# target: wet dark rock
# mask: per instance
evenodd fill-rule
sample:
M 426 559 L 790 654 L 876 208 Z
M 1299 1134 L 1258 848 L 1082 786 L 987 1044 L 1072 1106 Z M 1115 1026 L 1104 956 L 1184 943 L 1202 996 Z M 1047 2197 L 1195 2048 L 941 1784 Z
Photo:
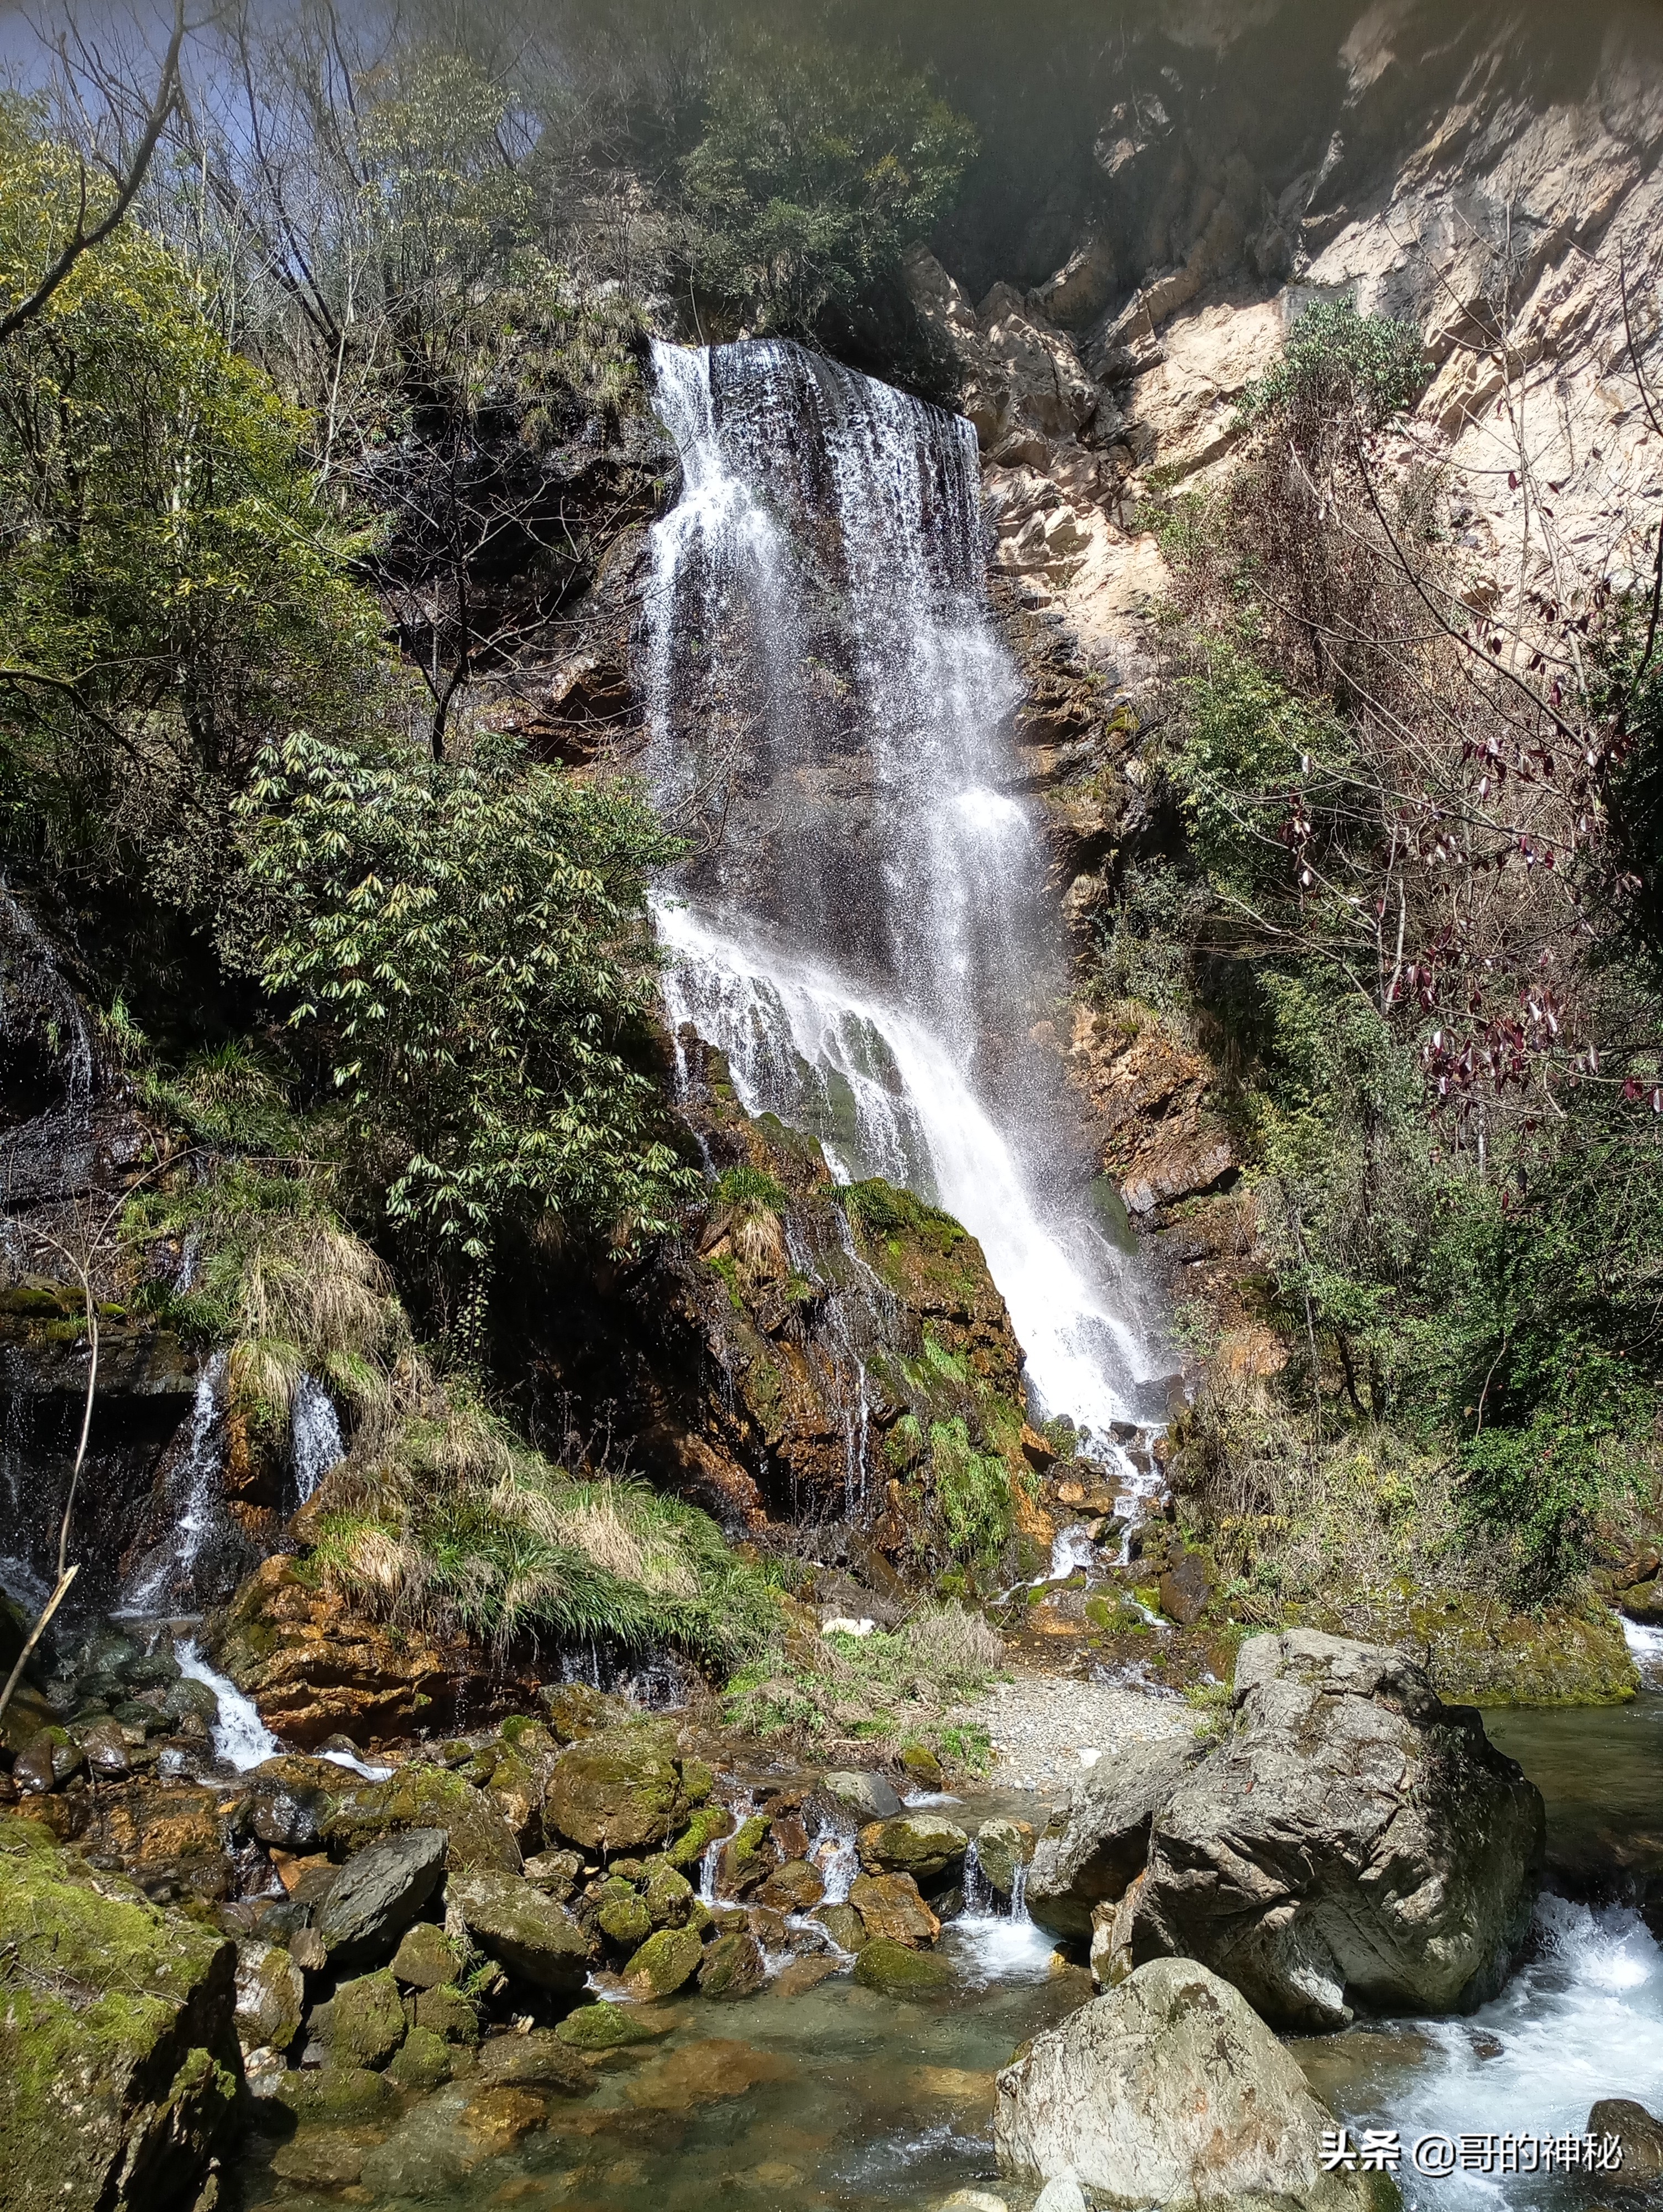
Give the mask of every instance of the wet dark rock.
M 332 1959 L 348 1964 L 385 1956 L 431 1899 L 441 1878 L 448 1842 L 446 1832 L 437 1828 L 414 1828 L 355 1855 L 333 1885 L 314 1924 Z
M 49 1727 L 39 1730 L 14 1757 L 11 1777 L 18 1790 L 26 1794 L 46 1794 L 58 1789 L 84 1768 L 85 1758 L 82 1748 L 63 1728 Z
M 737 1999 L 754 1994 L 764 1985 L 767 1977 L 766 1961 L 760 1946 L 749 1929 L 734 1929 L 718 1936 L 704 1953 L 698 1968 L 698 1986 L 702 1995 L 715 1999 Z
M 326 1762 L 285 1755 L 264 1762 L 244 1778 L 247 1796 L 238 1825 L 265 1844 L 300 1854 L 315 1849 L 320 1839 L 319 1819 L 331 1793 L 339 1789 L 342 1771 Z
M 1354 2008 L 1437 2012 L 1472 2008 L 1498 1990 L 1528 1929 L 1544 1850 L 1543 1799 L 1519 1767 L 1490 1744 L 1476 1711 L 1443 1706 L 1418 1668 L 1398 1653 L 1302 1629 L 1246 1642 L 1237 1660 L 1235 1729 L 1221 1748 L 1187 1777 L 1153 1819 L 1147 1873 L 1129 1933 L 1133 1964 L 1167 1955 L 1198 1959 L 1229 1980 L 1273 2026 L 1324 2031 L 1349 2021 Z
M 1620 2165 L 1614 2172 L 1602 2176 L 1601 2187 L 1620 2194 L 1655 2191 L 1663 2181 L 1663 2122 L 1639 2103 L 1627 2099 L 1605 2099 L 1595 2103 L 1589 2112 L 1585 2133 L 1596 2137 L 1614 2136 L 1622 2149 Z
M 1025 1893 L 1030 1917 L 1059 1936 L 1080 1938 L 1089 1933 L 1093 1906 L 1118 1899 L 1144 1868 L 1153 1818 L 1204 1754 L 1191 1739 L 1129 1743 L 1109 1753 L 1074 1785 L 1067 1806 L 1035 1848 Z

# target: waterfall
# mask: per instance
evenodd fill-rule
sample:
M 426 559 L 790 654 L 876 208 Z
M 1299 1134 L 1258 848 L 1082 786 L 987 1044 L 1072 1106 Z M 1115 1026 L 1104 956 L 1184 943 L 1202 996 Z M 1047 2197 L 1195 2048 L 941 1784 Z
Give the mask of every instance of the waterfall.
M 816 1133 L 839 1181 L 880 1175 L 946 1208 L 978 1237 L 1023 1349 L 1030 1391 L 1042 1413 L 1068 1413 L 1121 1466 L 1128 1494 L 1147 1486 L 1111 1439 L 1114 1424 L 1163 1419 L 1166 1407 L 1134 1272 L 1096 1226 L 1082 1162 L 1071 1152 L 1059 1072 L 1029 1032 L 1052 1015 L 1063 988 L 1040 823 L 1023 799 L 1009 721 L 1021 687 L 988 616 L 975 439 L 968 423 L 789 344 L 768 342 L 701 349 L 655 346 L 656 400 L 684 465 L 682 500 L 653 529 L 644 625 L 649 774 L 659 805 L 690 840 L 693 854 L 657 902 L 667 1015 L 725 1053 L 741 1104 Z
M 345 1446 L 334 1404 L 321 1383 L 308 1373 L 302 1375 L 294 1391 L 291 1410 L 290 1454 L 298 1502 L 304 1504 L 314 1495 L 322 1479 L 345 1456 Z
M 194 1610 L 194 1570 L 204 1544 L 224 1519 L 220 1477 L 223 1443 L 222 1414 L 228 1357 L 222 1350 L 214 1354 L 198 1375 L 187 1443 L 167 1482 L 167 1501 L 175 1517 L 168 1534 L 129 1577 L 118 1603 L 118 1614 L 144 1616 Z

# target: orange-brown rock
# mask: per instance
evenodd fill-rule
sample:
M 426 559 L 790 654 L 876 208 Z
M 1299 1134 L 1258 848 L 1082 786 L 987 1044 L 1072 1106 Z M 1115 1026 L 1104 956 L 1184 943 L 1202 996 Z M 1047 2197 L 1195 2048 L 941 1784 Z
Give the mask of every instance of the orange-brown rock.
M 1178 1200 L 1227 1187 L 1239 1167 L 1229 1136 L 1219 1121 L 1213 1097 L 1217 1073 L 1205 1055 L 1178 1040 L 1162 1020 L 1146 1009 L 1127 1006 L 1106 1013 L 1079 1005 L 1065 1063 L 1071 1079 L 1090 1108 L 1102 1167 L 1120 1187 L 1127 1210 L 1134 1218 L 1147 1218 Z
M 366 1747 L 452 1723 L 463 1704 L 471 1722 L 529 1705 L 535 1685 L 496 1665 L 484 1650 L 463 1640 L 444 1642 L 417 1627 L 396 1629 L 349 1613 L 325 1577 L 289 1556 L 265 1559 L 212 1627 L 218 1662 L 240 1689 L 252 1698 L 266 1723 L 288 1741 L 306 1749 L 339 1731 Z
M 939 1935 L 941 1923 L 920 1894 L 913 1876 L 901 1873 L 859 1876 L 851 1886 L 848 1901 L 859 1913 L 870 1940 L 888 1939 L 913 1949 L 932 1944 Z

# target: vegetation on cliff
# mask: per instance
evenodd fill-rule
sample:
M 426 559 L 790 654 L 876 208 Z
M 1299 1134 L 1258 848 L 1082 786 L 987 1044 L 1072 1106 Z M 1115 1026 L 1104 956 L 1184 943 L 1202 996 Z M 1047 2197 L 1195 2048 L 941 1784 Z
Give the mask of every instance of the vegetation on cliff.
M 1648 1498 L 1656 1477 L 1663 1190 L 1656 975 L 1634 873 L 1623 865 L 1655 709 L 1645 596 L 1595 579 L 1562 602 L 1545 588 L 1514 622 L 1487 607 L 1482 568 L 1463 540 L 1460 485 L 1387 426 L 1417 392 L 1415 334 L 1342 309 L 1314 310 L 1247 402 L 1241 456 L 1216 491 L 1173 499 L 1157 518 L 1174 568 L 1169 709 L 1157 762 L 1183 826 L 1182 851 L 1133 877 L 1104 950 L 1108 975 L 1140 985 L 1223 1064 L 1265 1267 L 1260 1304 L 1293 1351 L 1273 1387 L 1234 1388 L 1223 1370 L 1190 1425 L 1198 1485 L 1216 1515 L 1259 1523 L 1258 1549 L 1274 1553 L 1300 1516 L 1301 1469 L 1360 1450 L 1392 1462 L 1391 1492 L 1419 1516 L 1422 1552 L 1458 1555 L 1528 1603 L 1561 1592 L 1586 1566 L 1600 1520 Z

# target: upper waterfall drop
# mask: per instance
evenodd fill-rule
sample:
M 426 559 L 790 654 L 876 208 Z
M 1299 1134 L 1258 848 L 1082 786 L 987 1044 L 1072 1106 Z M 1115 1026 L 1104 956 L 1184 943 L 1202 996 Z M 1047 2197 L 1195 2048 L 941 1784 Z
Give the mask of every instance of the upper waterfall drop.
M 968 422 L 792 344 L 766 340 L 703 349 L 654 345 L 657 407 L 683 458 L 683 495 L 652 532 L 644 626 L 649 776 L 659 806 L 689 836 L 694 853 L 658 901 L 659 933 L 672 957 L 664 987 L 672 1031 L 687 1023 L 727 1056 L 741 1103 L 816 1132 L 840 1181 L 878 1174 L 944 1206 L 978 1237 L 1024 1351 L 1030 1388 L 1047 1413 L 1070 1415 L 1106 1449 L 1113 1424 L 1162 1418 L 1167 1408 L 1134 1272 L 1096 1223 L 1085 1168 L 1071 1146 L 1060 1074 L 1029 1033 L 1052 1013 L 1065 986 L 1040 825 L 1023 798 L 1009 723 L 1022 687 L 988 614 L 976 442 Z

